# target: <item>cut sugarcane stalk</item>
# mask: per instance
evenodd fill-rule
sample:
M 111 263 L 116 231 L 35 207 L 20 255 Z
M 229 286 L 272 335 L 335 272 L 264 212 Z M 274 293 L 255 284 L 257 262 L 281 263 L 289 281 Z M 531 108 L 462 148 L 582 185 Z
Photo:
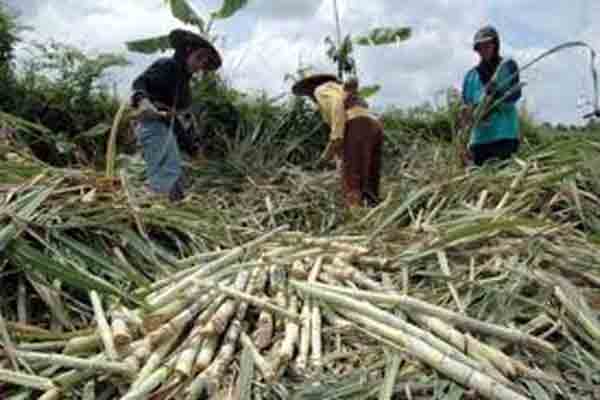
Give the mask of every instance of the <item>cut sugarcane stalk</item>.
M 100 335 L 98 333 L 94 333 L 93 335 L 77 337 L 69 340 L 63 351 L 64 354 L 72 354 L 87 353 L 95 351 L 99 349 L 102 344 L 102 339 L 100 339 Z
M 293 357 L 295 349 L 298 344 L 300 333 L 300 326 L 288 320 L 285 324 L 285 334 L 280 346 L 277 350 L 277 352 L 273 361 L 273 367 L 276 372 L 284 368 Z M 295 313 L 298 309 L 298 299 L 296 295 L 290 296 L 289 311 Z
M 215 336 L 210 336 L 203 340 L 201 349 L 195 361 L 194 365 L 193 370 L 196 374 L 201 372 L 205 370 L 211 363 L 217 351 L 219 341 L 219 337 Z
M 273 383 L 275 379 L 276 375 L 274 370 L 270 363 L 261 355 L 250 338 L 248 337 L 246 333 L 242 332 L 240 337 L 242 344 L 250 353 L 255 364 L 261 372 L 266 382 Z
M 17 351 L 18 358 L 19 357 L 27 360 L 41 362 L 48 365 L 60 365 L 64 367 L 79 369 L 91 369 L 130 377 L 137 372 L 131 369 L 131 366 L 123 362 L 105 361 L 98 361 L 57 354 L 50 354 L 34 352 Z
M 300 329 L 300 343 L 299 347 L 298 354 L 296 361 L 297 368 L 301 371 L 305 371 L 307 367 L 308 358 L 308 354 L 310 349 L 311 333 L 311 324 L 312 310 L 310 298 L 306 297 L 303 304 L 301 317 L 302 321 Z
M 90 293 L 90 299 L 92 303 L 99 333 L 108 359 L 113 360 L 118 360 L 119 357 L 115 346 L 111 330 L 108 324 L 102 305 L 101 300 L 97 292 L 92 290 Z
M 238 301 L 235 299 L 230 299 L 220 306 L 206 326 L 206 327 L 201 330 L 201 334 L 209 336 L 214 335 L 220 335 L 224 333 L 231 319 L 234 315 L 238 306 Z M 243 291 L 248 283 L 250 276 L 249 272 L 243 272 L 238 275 L 234 287 L 239 291 Z
M 174 284 L 160 294 L 147 300 L 150 306 L 157 307 L 163 306 L 175 299 L 190 286 L 202 276 L 210 275 L 214 271 L 216 271 L 227 265 L 231 264 L 244 254 L 255 249 L 260 245 L 285 230 L 288 226 L 282 226 L 248 243 L 238 247 L 230 251 L 224 256 L 206 265 L 205 267 Z
M 51 390 L 56 388 L 54 382 L 50 379 L 28 374 L 11 371 L 3 369 L 0 369 L 0 382 L 10 383 L 13 384 L 38 390 Z
M 212 282 L 207 281 L 202 283 L 202 284 L 215 289 L 237 299 L 254 305 L 258 307 L 267 309 L 273 313 L 296 322 L 300 321 L 300 316 L 290 313 L 286 310 L 269 302 L 262 299 L 234 289 L 225 286 L 212 283 Z
M 555 352 L 555 347 L 546 341 L 526 334 L 517 330 L 483 322 L 445 309 L 425 302 L 406 295 L 384 294 L 362 291 L 363 290 L 348 289 L 315 283 L 312 287 L 317 287 L 352 296 L 356 299 L 362 299 L 379 303 L 396 305 L 408 312 L 415 312 L 439 318 L 454 325 L 480 333 L 489 335 L 514 343 L 524 344 L 534 348 L 548 352 Z
M 196 318 L 203 306 L 200 302 L 192 305 L 187 309 L 183 311 L 174 318 L 157 330 L 149 334 L 148 338 L 153 348 L 160 344 L 165 338 L 177 335 L 185 326 Z
M 497 400 L 527 400 L 527 398 L 509 387 L 475 369 L 452 358 L 445 355 L 414 336 L 405 334 L 399 330 L 392 329 L 387 325 L 355 312 L 349 312 L 353 317 L 359 319 L 361 324 L 368 330 L 372 330 L 375 332 L 395 341 L 404 346 L 408 352 L 423 362 L 462 385 L 474 389 L 480 394 L 490 399 Z
M 415 320 L 436 334 L 450 343 L 458 349 L 461 350 L 477 359 L 489 361 L 505 375 L 509 378 L 513 378 L 517 376 L 516 360 L 513 360 L 500 351 L 482 343 L 467 335 L 464 335 L 449 325 L 438 319 L 431 317 L 417 314 L 413 316 Z
M 118 317 L 113 319 L 111 323 L 112 334 L 114 339 L 115 344 L 117 348 L 121 348 L 130 344 L 132 340 L 132 336 L 126 323 L 124 319 Z

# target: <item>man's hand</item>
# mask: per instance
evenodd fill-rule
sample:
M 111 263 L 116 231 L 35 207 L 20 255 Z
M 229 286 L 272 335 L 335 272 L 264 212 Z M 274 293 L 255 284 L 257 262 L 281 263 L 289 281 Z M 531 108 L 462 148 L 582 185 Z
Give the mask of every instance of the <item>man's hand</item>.
M 160 112 L 156 107 L 150 100 L 146 98 L 142 98 L 138 103 L 137 112 L 138 116 L 143 117 L 154 117 L 163 116 L 164 113 Z
M 472 124 L 474 111 L 473 106 L 467 105 L 463 105 L 460 110 L 459 112 L 458 119 L 458 124 L 460 129 L 463 129 L 467 127 Z
M 498 88 L 496 82 L 494 81 L 490 81 L 486 86 L 486 94 L 489 96 L 495 96 L 497 93 Z
M 343 139 L 339 138 L 341 139 L 336 139 L 333 141 L 329 143 L 326 153 L 324 158 L 327 160 L 332 160 L 337 157 L 337 158 L 341 158 L 342 149 L 343 145 Z

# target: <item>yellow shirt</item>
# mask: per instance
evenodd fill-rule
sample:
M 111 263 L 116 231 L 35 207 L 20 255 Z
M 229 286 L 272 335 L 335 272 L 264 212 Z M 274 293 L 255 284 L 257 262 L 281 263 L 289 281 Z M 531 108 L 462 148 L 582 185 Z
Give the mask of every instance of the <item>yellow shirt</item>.
M 367 108 L 357 106 L 346 110 L 344 104 L 347 96 L 341 84 L 334 82 L 328 82 L 318 87 L 315 91 L 315 96 L 322 115 L 326 123 L 331 126 L 330 139 L 330 143 L 338 139 L 343 139 L 344 135 L 346 122 L 356 118 L 365 116 L 372 117 Z

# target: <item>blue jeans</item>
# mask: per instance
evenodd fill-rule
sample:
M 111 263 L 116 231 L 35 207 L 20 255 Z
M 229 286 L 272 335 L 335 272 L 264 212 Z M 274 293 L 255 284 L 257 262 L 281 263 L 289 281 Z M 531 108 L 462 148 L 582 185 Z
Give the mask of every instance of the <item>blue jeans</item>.
M 146 163 L 146 175 L 149 181 L 150 188 L 155 192 L 171 194 L 182 175 L 182 160 L 175 135 L 169 128 L 166 122 L 158 119 L 145 118 L 137 122 L 135 129 L 138 142 L 142 147 L 143 151 L 143 157 Z

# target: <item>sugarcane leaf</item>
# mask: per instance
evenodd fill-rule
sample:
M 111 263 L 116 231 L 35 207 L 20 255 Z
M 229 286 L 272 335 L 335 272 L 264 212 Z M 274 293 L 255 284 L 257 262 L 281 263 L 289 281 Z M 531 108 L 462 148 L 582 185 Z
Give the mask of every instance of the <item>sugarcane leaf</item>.
M 368 86 L 362 87 L 359 91 L 359 96 L 366 99 L 367 98 L 371 97 L 381 90 L 381 86 L 379 85 L 371 85 L 373 86 Z
M 129 51 L 141 53 L 146 54 L 151 54 L 165 51 L 171 48 L 170 42 L 168 36 L 160 36 L 156 37 L 126 42 L 126 45 Z
M 224 0 L 223 4 L 220 10 L 212 13 L 212 17 L 216 19 L 224 19 L 230 17 L 242 8 L 246 6 L 249 0 Z
M 380 27 L 372 30 L 365 35 L 354 38 L 354 42 L 359 45 L 366 46 L 376 46 L 399 43 L 410 38 L 411 34 L 411 28 L 405 27 L 400 28 Z
M 525 383 L 527 386 L 530 392 L 535 400 L 551 400 L 551 398 L 545 389 L 538 383 L 534 381 L 530 380 L 526 380 Z
M 203 33 L 205 29 L 205 25 L 204 21 L 201 17 L 193 8 L 189 3 L 188 0 L 168 0 L 170 7 L 172 15 L 179 20 L 186 24 L 196 26 Z
M 250 349 L 245 346 L 241 354 L 240 365 L 240 371 L 239 382 L 238 386 L 239 390 L 240 400 L 251 400 L 253 396 L 252 395 L 252 383 L 254 379 L 255 368 Z

